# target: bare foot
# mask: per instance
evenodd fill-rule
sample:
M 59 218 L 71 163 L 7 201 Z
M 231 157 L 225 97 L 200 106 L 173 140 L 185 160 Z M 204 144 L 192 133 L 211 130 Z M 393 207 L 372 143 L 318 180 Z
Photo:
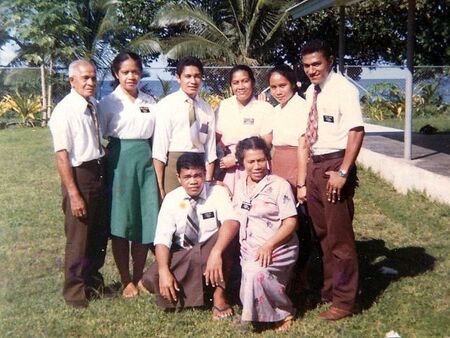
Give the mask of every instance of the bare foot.
M 284 320 L 280 322 L 275 326 L 274 330 L 278 332 L 279 331 L 284 331 L 291 327 L 293 323 L 294 319 L 295 318 L 291 315 L 290 315 L 284 319 Z
M 143 284 L 142 280 L 139 280 L 138 285 L 137 283 L 137 287 L 140 293 L 146 294 L 150 294 L 150 292 Z
M 122 294 L 122 296 L 125 298 L 132 298 L 138 295 L 138 290 L 135 285 L 131 282 L 123 289 Z
M 212 308 L 213 315 L 213 319 L 225 319 L 230 318 L 235 315 L 234 314 L 233 308 L 228 304 L 225 296 L 225 292 L 223 288 L 219 287 L 216 287 L 214 293 L 213 298 L 213 302 L 214 304 Z

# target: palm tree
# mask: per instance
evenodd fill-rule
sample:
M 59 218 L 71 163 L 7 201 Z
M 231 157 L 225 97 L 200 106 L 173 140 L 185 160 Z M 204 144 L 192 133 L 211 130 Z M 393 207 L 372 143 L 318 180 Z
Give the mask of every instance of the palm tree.
M 163 7 L 156 15 L 154 23 L 157 27 L 178 26 L 183 27 L 183 33 L 163 40 L 163 48 L 170 59 L 177 59 L 186 55 L 194 55 L 202 59 L 206 62 L 220 64 L 230 64 L 241 63 L 251 65 L 257 65 L 263 54 L 287 18 L 286 9 L 296 1 L 233 0 L 225 1 L 204 0 L 202 1 L 187 1 L 179 3 L 171 3 Z

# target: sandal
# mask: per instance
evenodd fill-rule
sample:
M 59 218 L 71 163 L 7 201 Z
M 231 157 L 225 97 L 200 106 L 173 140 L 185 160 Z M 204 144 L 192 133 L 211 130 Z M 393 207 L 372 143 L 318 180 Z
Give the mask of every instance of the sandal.
M 215 320 L 222 320 L 231 319 L 234 315 L 234 311 L 232 307 L 228 305 L 223 308 L 220 308 L 216 306 L 212 306 L 213 318 Z M 226 312 L 230 310 L 232 311 L 229 313 Z

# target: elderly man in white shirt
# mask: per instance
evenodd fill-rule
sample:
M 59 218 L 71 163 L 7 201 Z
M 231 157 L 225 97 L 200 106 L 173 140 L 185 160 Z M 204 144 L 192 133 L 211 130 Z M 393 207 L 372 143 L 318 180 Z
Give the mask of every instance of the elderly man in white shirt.
M 153 142 L 153 160 L 162 199 L 168 191 L 169 192 L 179 186 L 176 174 L 175 165 L 178 157 L 184 152 L 203 153 L 206 166 L 206 180 L 211 181 L 213 176 L 214 162 L 216 160 L 215 119 L 214 113 L 209 105 L 197 95 L 201 87 L 203 72 L 203 66 L 200 60 L 194 57 L 185 57 L 179 61 L 177 68 L 177 80 L 180 85 L 179 91 L 171 94 L 160 101 L 157 106 L 158 111 Z
M 52 133 L 57 167 L 62 182 L 63 208 L 65 216 L 65 230 L 66 238 L 64 270 L 65 276 L 63 295 L 67 304 L 76 307 L 87 307 L 90 296 L 96 293 L 92 290 L 103 287 L 103 278 L 99 271 L 104 263 L 107 241 L 106 204 L 106 198 L 104 186 L 104 169 L 102 159 L 104 152 L 100 143 L 102 137 L 96 110 L 96 101 L 92 97 L 96 88 L 96 68 L 91 62 L 84 60 L 79 60 L 71 63 L 69 67 L 69 77 L 72 90 L 55 108 L 49 123 L 50 129 Z
M 185 153 L 178 158 L 177 163 L 178 180 L 182 186 L 167 194 L 162 204 L 158 219 L 155 241 L 156 260 L 145 273 L 143 279 L 143 286 L 156 294 L 157 304 L 164 309 L 173 308 L 196 307 L 205 305 L 205 292 L 213 290 L 213 318 L 217 319 L 232 316 L 233 311 L 227 300 L 225 289 L 232 263 L 238 250 L 233 241 L 237 234 L 239 227 L 239 223 L 226 188 L 218 185 L 205 184 L 205 167 L 202 155 L 194 153 Z

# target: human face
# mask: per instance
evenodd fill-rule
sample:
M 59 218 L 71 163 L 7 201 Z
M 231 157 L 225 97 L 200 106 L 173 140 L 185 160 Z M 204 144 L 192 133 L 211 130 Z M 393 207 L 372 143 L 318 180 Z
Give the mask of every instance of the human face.
M 141 78 L 141 72 L 135 60 L 131 59 L 127 59 L 121 63 L 119 70 L 115 75 L 118 80 L 121 87 L 131 95 L 135 96 L 137 92 L 137 87 Z
M 233 73 L 231 81 L 231 87 L 233 92 L 237 99 L 242 105 L 246 105 L 251 99 L 253 94 L 254 89 L 254 85 L 249 75 L 246 71 L 240 70 Z
M 199 68 L 195 66 L 185 66 L 182 71 L 182 73 L 178 76 L 177 74 L 177 80 L 183 92 L 185 92 L 189 97 L 194 98 L 197 94 L 200 88 L 202 81 L 202 74 Z
M 75 70 L 73 75 L 69 78 L 71 86 L 76 92 L 86 99 L 95 94 L 97 80 L 96 77 L 96 71 L 93 65 L 87 63 L 83 63 L 78 66 Z
M 244 152 L 244 156 L 243 161 L 244 167 L 249 178 L 254 182 L 258 182 L 266 176 L 267 172 L 267 159 L 263 151 L 259 149 L 250 149 L 245 151 Z
M 311 82 L 311 83 L 315 85 L 324 83 L 327 77 L 330 72 L 333 61 L 332 58 L 328 59 L 324 56 L 322 52 L 315 52 L 310 54 L 306 54 L 302 57 L 302 61 L 305 74 L 307 75 Z
M 289 100 L 291 99 L 294 94 L 294 89 L 288 79 L 280 73 L 275 72 L 270 75 L 269 83 L 272 96 L 276 99 L 278 103 L 280 103 L 281 107 L 284 107 Z
M 192 168 L 190 169 L 181 169 L 178 178 L 179 182 L 189 196 L 194 198 L 200 195 L 204 185 L 205 179 L 205 168 Z

